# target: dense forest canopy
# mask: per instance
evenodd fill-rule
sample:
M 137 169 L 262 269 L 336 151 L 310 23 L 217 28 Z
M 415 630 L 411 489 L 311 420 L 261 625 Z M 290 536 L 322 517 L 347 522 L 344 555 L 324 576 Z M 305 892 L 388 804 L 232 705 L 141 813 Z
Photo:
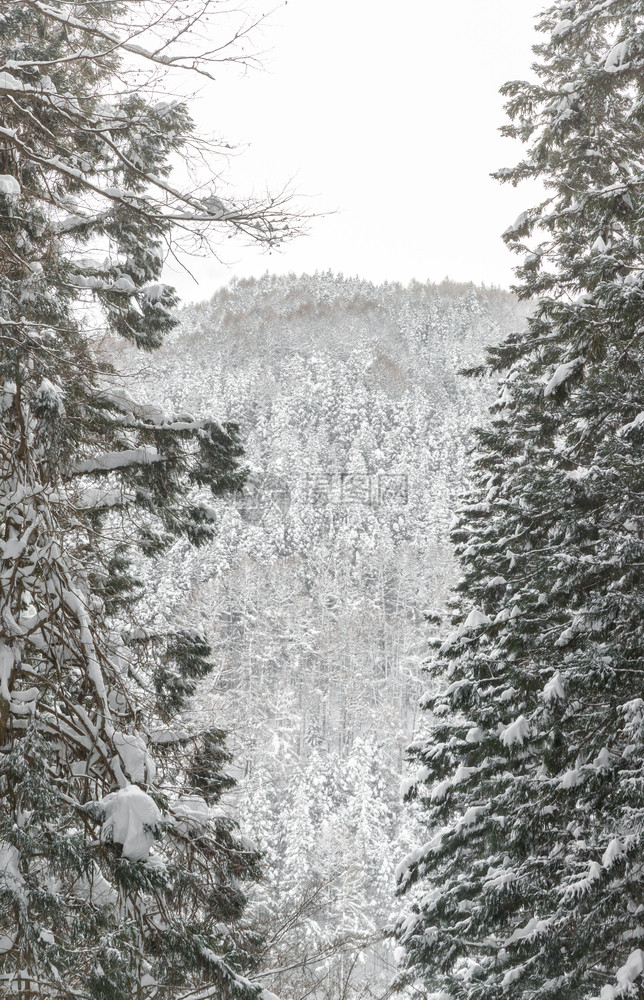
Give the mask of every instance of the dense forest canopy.
M 239 771 L 234 809 L 264 853 L 265 881 L 253 895 L 254 912 L 267 940 L 262 969 L 284 969 L 270 987 L 289 999 L 311 990 L 318 996 L 380 996 L 389 988 L 394 970 L 391 946 L 381 939 L 394 914 L 394 865 L 413 843 L 413 820 L 402 818 L 399 787 L 405 773 L 404 751 L 416 725 L 418 698 L 428 683 L 421 670 L 427 655 L 428 614 L 440 614 L 454 573 L 447 532 L 465 476 L 471 424 L 484 419 L 494 380 L 464 379 L 459 369 L 481 362 L 484 347 L 523 321 L 516 300 L 505 291 L 450 284 L 375 285 L 355 278 L 319 274 L 232 282 L 207 302 L 182 310 L 181 325 L 154 359 L 145 392 L 168 407 L 180 399 L 196 415 L 210 410 L 237 420 L 250 476 L 237 502 L 216 505 L 217 540 L 195 553 L 180 542 L 162 564 L 143 565 L 150 619 L 172 606 L 188 627 L 204 630 L 213 649 L 214 672 L 187 713 L 229 729 Z M 138 378 L 138 357 L 121 360 Z

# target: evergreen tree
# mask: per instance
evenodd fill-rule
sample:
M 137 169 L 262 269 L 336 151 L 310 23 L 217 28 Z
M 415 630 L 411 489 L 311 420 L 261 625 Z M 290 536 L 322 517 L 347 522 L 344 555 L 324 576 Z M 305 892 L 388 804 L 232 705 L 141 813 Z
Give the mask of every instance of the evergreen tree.
M 280 210 L 276 205 L 225 206 L 207 180 L 204 189 L 184 194 L 170 184 L 170 161 L 197 141 L 186 106 L 179 100 L 159 101 L 159 72 L 174 67 L 210 74 L 193 28 L 209 33 L 215 4 L 26 2 L 5 3 L 0 14 L 0 646 L 0 974 L 2 995 L 105 999 L 253 996 L 259 991 L 240 975 L 255 944 L 238 924 L 245 900 L 242 881 L 257 874 L 257 854 L 216 804 L 230 782 L 223 770 L 228 759 L 220 730 L 180 731 L 170 721 L 209 668 L 207 643 L 198 633 L 171 622 L 165 633 L 146 633 L 136 615 L 137 582 L 131 567 L 133 549 L 153 557 L 179 536 L 197 544 L 212 538 L 216 528 L 211 499 L 239 489 L 245 479 L 236 427 L 139 403 L 128 394 L 101 347 L 101 336 L 122 337 L 147 350 L 157 347 L 173 325 L 174 290 L 159 281 L 165 246 L 172 246 L 177 227 L 208 233 L 241 231 L 269 245 L 275 240 Z
M 463 999 L 602 1000 L 644 996 L 644 930 L 643 799 L 644 729 L 642 616 L 644 533 L 642 514 L 644 417 L 644 264 L 642 255 L 644 87 L 644 4 L 638 0 L 578 0 L 551 5 L 538 22 L 545 40 L 535 48 L 537 81 L 506 84 L 510 122 L 505 131 L 528 145 L 522 163 L 500 174 L 502 180 L 542 179 L 548 199 L 524 214 L 504 236 L 525 257 L 518 271 L 520 296 L 537 300 L 527 328 L 490 352 L 490 370 L 503 373 L 501 393 L 489 426 L 479 432 L 472 490 L 453 534 L 462 568 L 455 630 L 440 649 L 448 685 L 434 701 L 429 733 L 411 747 L 418 770 L 409 794 L 424 815 L 430 837 L 400 865 L 401 891 L 409 892 L 410 906 L 398 925 L 404 979 L 428 983 L 433 996 Z

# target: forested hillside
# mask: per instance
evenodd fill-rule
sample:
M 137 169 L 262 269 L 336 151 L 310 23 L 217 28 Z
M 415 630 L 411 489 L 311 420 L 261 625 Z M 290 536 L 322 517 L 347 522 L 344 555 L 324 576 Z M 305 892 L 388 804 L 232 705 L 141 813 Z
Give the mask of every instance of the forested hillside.
M 143 373 L 140 356 L 122 358 L 131 382 L 144 376 L 150 401 L 239 422 L 249 473 L 243 495 L 210 509 L 218 528 L 216 540 L 196 552 L 178 542 L 163 563 L 141 568 L 152 596 L 145 601 L 149 620 L 170 606 L 190 625 L 206 630 L 216 665 L 186 716 L 229 731 L 240 785 L 230 806 L 264 853 L 265 878 L 254 896 L 251 918 L 267 937 L 259 975 L 272 969 L 269 987 L 286 1000 L 312 993 L 332 998 L 383 995 L 392 979 L 391 951 L 382 934 L 393 914 L 394 867 L 414 839 L 401 818 L 400 785 L 420 694 L 429 681 L 421 674 L 431 628 L 425 615 L 440 613 L 454 572 L 446 534 L 465 475 L 469 427 L 484 420 L 494 384 L 458 375 L 460 368 L 481 361 L 484 347 L 524 322 L 518 306 L 508 292 L 452 284 L 382 285 L 325 274 L 234 282 L 206 303 L 183 310 L 181 325 Z

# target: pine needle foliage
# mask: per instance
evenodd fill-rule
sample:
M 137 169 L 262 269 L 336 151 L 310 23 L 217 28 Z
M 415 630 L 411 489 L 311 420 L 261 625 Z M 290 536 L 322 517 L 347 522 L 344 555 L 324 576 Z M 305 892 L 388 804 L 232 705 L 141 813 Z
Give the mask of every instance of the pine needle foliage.
M 404 981 L 419 982 L 432 997 L 459 1000 L 607 1000 L 644 996 L 644 843 L 644 734 L 642 596 L 644 592 L 644 521 L 642 517 L 644 418 L 644 259 L 642 254 L 644 101 L 644 4 L 635 0 L 579 0 L 551 5 L 540 17 L 534 81 L 507 83 L 508 135 L 524 140 L 524 160 L 497 176 L 513 185 L 528 177 L 543 182 L 546 197 L 505 232 L 506 243 L 522 255 L 516 292 L 534 304 L 529 324 L 489 353 L 489 371 L 501 376 L 500 394 L 488 425 L 478 432 L 472 486 L 453 533 L 462 571 L 453 631 L 438 652 L 447 683 L 431 706 L 429 733 L 411 747 L 419 771 L 409 795 L 426 818 L 429 840 L 399 866 L 400 891 L 409 895 L 408 911 L 398 922 Z

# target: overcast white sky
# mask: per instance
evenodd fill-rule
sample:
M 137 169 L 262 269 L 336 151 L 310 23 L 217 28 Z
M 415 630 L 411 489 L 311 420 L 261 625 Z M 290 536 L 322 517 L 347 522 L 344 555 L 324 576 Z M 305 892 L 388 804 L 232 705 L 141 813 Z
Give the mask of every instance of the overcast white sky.
M 499 235 L 534 200 L 535 190 L 502 186 L 488 176 L 493 169 L 516 162 L 519 148 L 497 134 L 504 117 L 498 89 L 506 80 L 529 75 L 535 16 L 544 7 L 544 0 L 339 0 L 291 0 L 271 16 L 269 26 L 256 41 L 269 50 L 263 60 L 265 69 L 243 77 L 225 70 L 200 101 L 197 117 L 206 127 L 247 148 L 231 165 L 231 178 L 239 191 L 275 189 L 292 176 L 310 211 L 337 213 L 311 222 L 310 233 L 271 255 L 226 244 L 226 264 L 210 259 L 189 262 L 199 284 L 173 268 L 168 275 L 186 301 L 206 298 L 233 276 L 330 270 L 373 280 L 452 279 L 509 285 L 514 262 Z

